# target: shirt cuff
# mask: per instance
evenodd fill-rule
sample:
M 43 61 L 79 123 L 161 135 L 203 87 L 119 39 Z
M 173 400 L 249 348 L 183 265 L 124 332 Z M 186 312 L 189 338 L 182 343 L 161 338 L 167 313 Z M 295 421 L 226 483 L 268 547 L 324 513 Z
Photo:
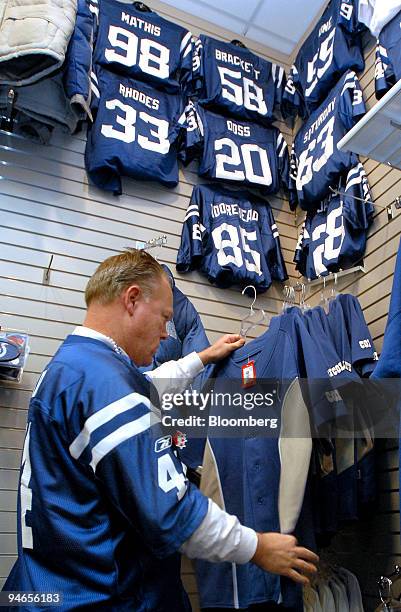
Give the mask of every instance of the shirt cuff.
M 204 365 L 197 352 L 193 352 L 179 360 L 180 367 L 184 370 L 188 377 L 189 378 L 194 378 L 204 370 Z

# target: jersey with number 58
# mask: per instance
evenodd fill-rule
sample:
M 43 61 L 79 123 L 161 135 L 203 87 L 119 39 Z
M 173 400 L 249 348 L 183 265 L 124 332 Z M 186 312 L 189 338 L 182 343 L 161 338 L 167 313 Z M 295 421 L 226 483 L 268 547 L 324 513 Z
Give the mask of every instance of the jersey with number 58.
M 290 176 L 292 193 L 290 199 L 290 208 L 295 208 L 298 202 L 303 210 L 316 210 L 319 206 L 321 201 L 330 195 L 330 187 L 337 188 L 340 177 L 359 162 L 356 154 L 338 150 L 337 143 L 365 112 L 365 106 L 361 88 L 356 74 L 350 71 L 341 79 L 324 102 L 309 118 L 302 126 L 295 137 L 291 154 L 291 169 Z
M 208 178 L 234 182 L 240 184 L 259 188 L 262 193 L 277 193 L 281 187 L 288 189 L 289 185 L 289 157 L 287 144 L 281 132 L 275 126 L 268 128 L 252 123 L 226 118 L 206 110 L 199 105 L 187 113 L 186 152 L 185 161 L 187 162 L 196 157 L 200 158 L 199 174 Z
M 285 83 L 285 76 L 283 68 L 260 57 L 247 49 L 201 34 L 199 39 L 194 45 L 193 88 L 197 93 L 201 104 L 222 114 L 240 119 L 246 119 L 267 125 L 274 120 L 274 111 L 281 103 L 282 94 Z
M 160 89 L 169 93 L 178 92 L 189 76 L 192 69 L 192 35 L 188 30 L 163 18 L 153 11 L 140 11 L 132 3 L 128 4 L 113 0 L 78 0 L 78 7 L 76 24 L 67 55 L 65 83 L 67 96 L 75 106 L 89 112 L 91 94 L 90 73 L 93 68 L 101 67 L 125 77 L 147 82 Z
M 326 200 L 316 212 L 308 212 L 306 219 L 302 227 L 294 258 L 296 268 L 304 276 L 311 279 L 326 275 L 330 272 L 337 272 L 341 269 L 346 269 L 356 264 L 364 255 L 368 230 L 371 223 L 374 210 L 366 174 L 362 164 L 358 163 L 348 174 L 343 195 L 336 195 Z
M 290 116 L 300 115 L 305 118 L 318 106 L 343 74 L 350 69 L 357 71 L 363 70 L 364 62 L 360 32 L 366 27 L 358 22 L 358 0 L 331 0 L 319 21 L 301 48 L 289 75 L 283 97 L 283 114 Z
M 79 335 L 69 335 L 43 373 L 30 403 L 21 470 L 18 509 L 19 530 L 18 559 L 6 583 L 7 591 L 57 592 L 63 597 L 61 610 L 156 610 L 188 612 L 190 606 L 179 577 L 180 557 L 176 552 L 202 521 L 207 511 L 207 499 L 186 479 L 183 466 L 173 450 L 171 436 L 166 436 L 150 402 L 148 382 L 126 355 L 117 354 L 111 346 L 100 340 Z M 24 611 L 34 611 L 38 604 L 24 604 Z
M 157 181 L 168 187 L 174 187 L 178 182 L 178 164 L 177 160 L 178 138 L 184 121 L 182 97 L 161 92 L 144 83 L 113 74 L 98 68 L 98 77 L 92 76 L 94 87 L 94 101 L 92 108 L 95 119 L 89 130 L 85 154 L 85 164 L 89 176 L 97 186 L 117 195 L 121 195 L 121 176 L 128 176 L 136 179 Z
M 273 279 L 282 281 L 288 278 L 280 246 L 279 235 L 271 208 L 267 201 L 257 197 L 246 191 L 235 191 L 209 185 L 199 185 L 194 187 L 184 222 L 176 267 L 178 272 L 187 272 L 198 268 L 208 277 L 209 281 L 223 288 L 233 285 L 245 286 L 252 283 L 259 292 L 266 291 L 270 286 Z

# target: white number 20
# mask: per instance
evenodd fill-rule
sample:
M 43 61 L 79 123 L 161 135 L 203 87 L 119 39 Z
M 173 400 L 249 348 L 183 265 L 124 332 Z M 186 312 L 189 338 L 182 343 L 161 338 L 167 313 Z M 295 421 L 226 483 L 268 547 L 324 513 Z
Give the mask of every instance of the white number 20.
M 120 109 L 123 113 L 123 115 L 116 113 L 116 123 L 122 127 L 122 129 L 117 129 L 112 125 L 104 123 L 101 127 L 101 133 L 108 138 L 115 138 L 126 143 L 132 143 L 137 139 L 138 144 L 144 149 L 154 151 L 161 154 L 165 154 L 169 151 L 170 145 L 168 138 L 168 129 L 169 125 L 167 121 L 154 117 L 143 111 L 139 112 L 139 119 L 143 122 L 156 127 L 156 130 L 150 130 L 150 134 L 155 138 L 151 141 L 148 137 L 141 135 L 136 136 L 137 111 L 129 105 L 123 103 L 117 99 L 106 101 L 106 108 L 110 110 Z
M 216 155 L 216 177 L 229 180 L 242 181 L 246 180 L 252 183 L 260 184 L 270 186 L 272 183 L 272 176 L 269 162 L 266 150 L 255 144 L 249 143 L 244 143 L 239 147 L 234 141 L 229 138 L 223 138 L 215 141 L 215 151 L 219 151 L 225 146 L 230 149 L 230 154 L 224 154 L 220 153 Z M 256 154 L 259 158 L 262 171 L 261 175 L 256 174 L 253 168 L 252 159 L 252 154 Z M 245 171 L 239 169 L 235 170 L 227 170 L 224 165 L 240 166 L 242 160 Z

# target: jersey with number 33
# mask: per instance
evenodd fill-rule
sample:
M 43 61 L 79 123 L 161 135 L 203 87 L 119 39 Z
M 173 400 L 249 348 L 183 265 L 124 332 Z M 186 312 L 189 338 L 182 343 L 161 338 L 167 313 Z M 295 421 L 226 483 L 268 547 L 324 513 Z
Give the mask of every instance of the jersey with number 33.
M 291 208 L 295 208 L 298 202 L 303 210 L 316 210 L 319 206 L 321 201 L 330 195 L 330 186 L 337 189 L 339 178 L 359 162 L 356 154 L 338 150 L 337 143 L 365 112 L 365 106 L 361 88 L 356 74 L 350 71 L 341 79 L 324 102 L 309 118 L 302 126 L 295 137 L 291 154 L 291 195 L 290 202 Z
M 181 243 L 177 257 L 177 271 L 182 272 L 199 269 L 214 283 L 223 288 L 228 287 L 233 284 L 241 286 L 253 284 L 259 292 L 266 291 L 271 284 L 273 279 L 282 281 L 288 278 L 284 261 L 281 251 L 278 231 L 271 208 L 267 201 L 257 197 L 246 191 L 233 191 L 225 188 L 209 185 L 199 185 L 194 187 L 182 230 Z
M 85 164 L 89 177 L 99 187 L 118 195 L 122 193 L 121 176 L 128 176 L 135 179 L 157 181 L 168 187 L 174 187 L 178 182 L 178 164 L 177 160 L 178 138 L 184 121 L 182 96 L 161 92 L 145 83 L 122 77 L 98 68 L 97 73 L 98 77 L 92 76 L 92 80 L 96 79 L 96 89 L 92 110 L 95 120 L 89 130 L 85 154 Z
M 358 22 L 358 0 L 331 0 L 319 21 L 301 48 L 291 69 L 283 96 L 283 111 L 285 115 L 294 116 L 298 114 L 303 117 L 308 116 L 322 101 L 343 74 L 350 69 L 357 71 L 363 70 L 364 62 L 360 32 L 366 27 Z

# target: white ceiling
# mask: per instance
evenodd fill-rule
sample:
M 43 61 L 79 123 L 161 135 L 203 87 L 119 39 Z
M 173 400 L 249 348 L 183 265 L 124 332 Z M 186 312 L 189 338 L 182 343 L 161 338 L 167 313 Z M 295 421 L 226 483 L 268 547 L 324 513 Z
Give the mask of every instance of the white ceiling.
M 244 37 L 287 55 L 291 54 L 297 46 L 312 23 L 327 3 L 328 0 L 217 0 L 168 0 L 162 0 L 167 4 L 233 32 L 239 36 Z

